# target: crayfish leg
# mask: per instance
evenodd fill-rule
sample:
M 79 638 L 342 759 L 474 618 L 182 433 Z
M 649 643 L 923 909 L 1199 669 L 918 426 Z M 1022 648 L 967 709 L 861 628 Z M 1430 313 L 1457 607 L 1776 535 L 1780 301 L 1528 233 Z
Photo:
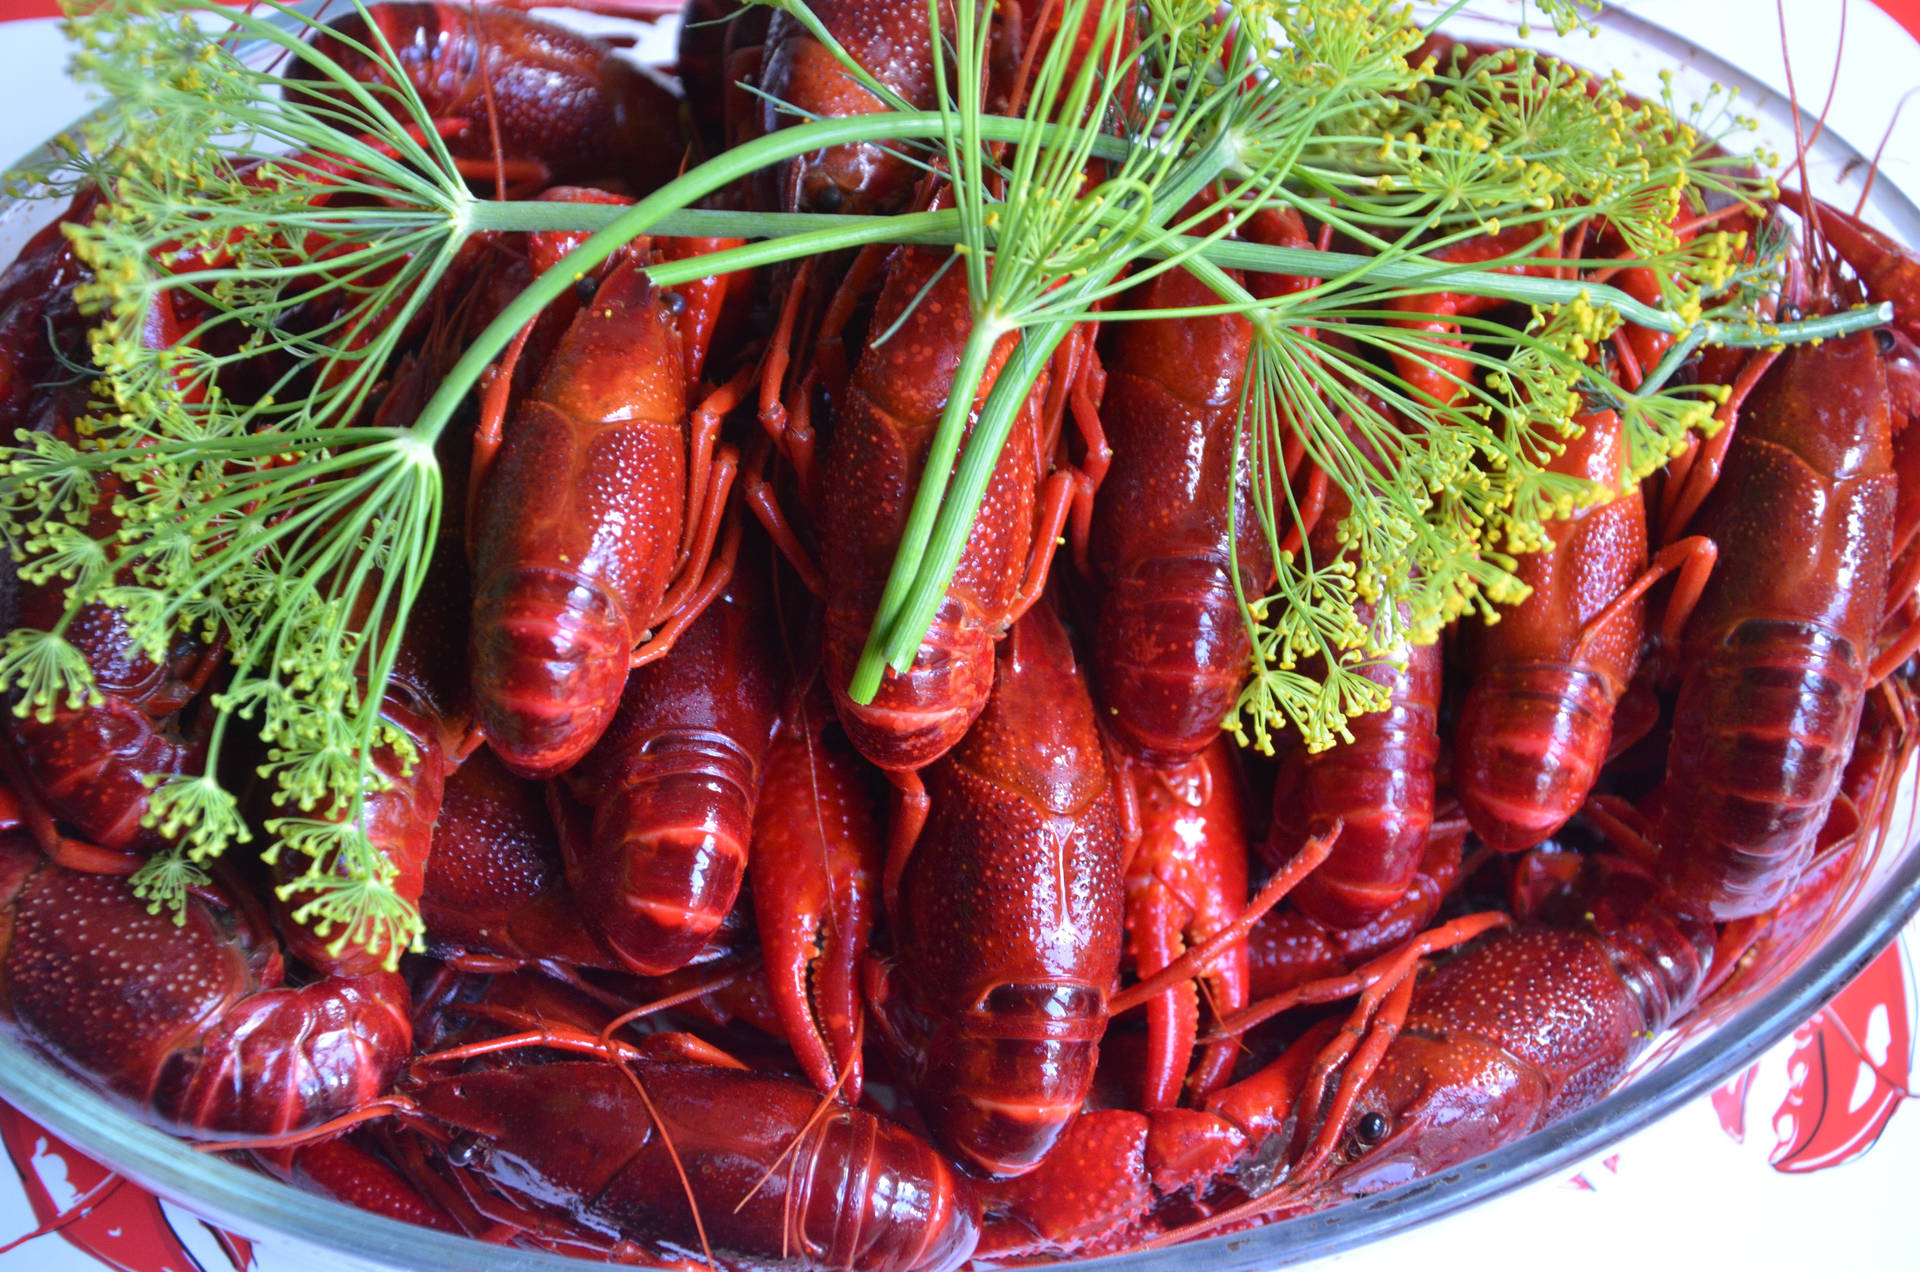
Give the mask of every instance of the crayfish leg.
M 794 569 L 807 591 L 816 597 L 826 597 L 827 585 L 819 568 L 781 504 L 778 495 L 765 473 L 773 452 L 772 446 L 763 440 L 754 450 L 741 475 L 742 497 L 782 555 Z
M 705 611 L 732 579 L 739 546 L 740 530 L 737 518 L 730 518 L 718 553 L 712 551 L 712 531 L 703 531 L 698 562 L 691 562 L 686 578 L 698 578 L 698 585 L 690 591 L 675 587 L 680 596 L 668 595 L 673 604 L 664 603 L 656 613 L 657 629 L 632 652 L 629 669 L 636 669 L 668 654 L 683 631 Z M 720 461 L 715 467 L 715 480 L 730 486 L 737 460 L 730 447 L 725 447 Z M 705 572 L 695 576 L 691 567 L 696 564 Z
M 882 891 L 888 914 L 898 919 L 901 912 L 899 906 L 899 887 L 914 847 L 926 823 L 930 810 L 930 800 L 920 775 L 912 770 L 882 770 L 897 794 L 894 812 L 890 822 L 887 849 L 882 878 Z

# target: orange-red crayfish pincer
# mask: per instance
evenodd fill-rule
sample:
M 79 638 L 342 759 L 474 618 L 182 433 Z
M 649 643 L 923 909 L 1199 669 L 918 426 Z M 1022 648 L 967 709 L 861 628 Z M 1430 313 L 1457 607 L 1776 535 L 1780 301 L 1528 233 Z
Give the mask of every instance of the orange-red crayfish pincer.
M 885 848 L 884 815 L 886 784 L 855 752 L 838 722 L 824 681 L 817 676 L 791 691 L 767 760 L 749 872 L 768 989 L 789 1043 L 804 1072 L 823 1092 L 838 1088 L 849 1103 L 858 1102 L 862 1084 L 863 1006 L 858 982 L 877 913 Z
M 1170 770 L 1129 763 L 1124 767 L 1138 806 L 1140 835 L 1124 871 L 1126 948 L 1142 981 L 1166 969 L 1191 945 L 1203 943 L 1230 926 L 1247 905 L 1249 865 L 1247 799 L 1231 744 L 1218 738 L 1195 759 Z M 1148 1044 L 1142 1109 L 1158 1109 L 1178 1104 L 1185 1086 L 1199 1099 L 1228 1079 L 1239 1051 L 1232 1039 L 1208 1046 L 1190 1077 L 1188 1072 L 1198 1030 L 1201 981 L 1212 1013 L 1224 1016 L 1246 1005 L 1249 991 L 1248 949 L 1240 940 L 1210 962 L 1202 976 L 1170 987 L 1147 1003 Z

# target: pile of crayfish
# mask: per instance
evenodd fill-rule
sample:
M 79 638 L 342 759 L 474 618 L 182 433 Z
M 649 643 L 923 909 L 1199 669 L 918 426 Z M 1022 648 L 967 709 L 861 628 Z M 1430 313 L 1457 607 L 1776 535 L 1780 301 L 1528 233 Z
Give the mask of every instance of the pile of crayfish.
M 178 916 L 152 912 L 128 878 L 168 837 L 146 812 L 153 776 L 199 771 L 228 651 L 194 631 L 149 660 L 124 613 L 93 603 L 67 628 L 99 691 L 83 704 L 6 716 L 0 764 L 0 1006 L 13 1032 L 164 1127 L 363 1208 L 479 1238 L 627 1261 L 899 1270 L 1104 1253 L 1250 1226 L 1454 1166 L 1599 1100 L 1664 1031 L 1697 1023 L 1814 940 L 1880 845 L 1917 732 L 1907 662 L 1920 642 L 1919 258 L 1849 214 L 1790 190 L 1771 209 L 1721 208 L 1699 224 L 1792 220 L 1805 238 L 1778 298 L 1783 314 L 1890 302 L 1893 324 L 1805 347 L 1696 354 L 1685 373 L 1729 388 L 1718 429 L 1644 483 L 1571 515 L 1520 566 L 1526 601 L 1368 665 L 1390 701 L 1329 748 L 1250 755 L 1223 733 L 1250 661 L 1239 601 L 1275 579 L 1258 536 L 1235 432 L 1251 328 L 1234 313 L 1080 326 L 1033 388 L 919 655 L 863 703 L 848 691 L 966 335 L 966 278 L 942 248 L 903 246 L 659 289 L 646 271 L 732 242 L 654 237 L 623 250 L 523 330 L 439 458 L 465 481 L 383 701 L 393 738 L 365 822 L 425 922 L 425 954 L 341 939 L 306 917 L 284 862 L 218 863 Z M 879 109 L 790 14 L 759 8 L 683 28 L 683 101 L 601 43 L 507 9 L 396 2 L 319 35 L 344 65 L 376 22 L 477 187 L 554 200 L 631 203 L 682 165 L 788 121 Z M 83 265 L 56 223 L 0 277 L 0 433 L 74 433 L 90 408 Z M 372 410 L 406 420 L 472 336 L 579 235 L 477 234 L 449 274 Z M 923 164 L 858 143 L 784 162 L 726 196 L 765 211 L 890 212 L 938 197 Z M 813 12 L 903 100 L 932 103 L 923 0 L 820 0 Z M 1299 446 L 1285 463 L 1313 550 L 1337 558 L 1342 498 Z M 1619 487 L 1622 421 L 1596 407 L 1555 469 Z M 1627 325 L 1594 355 L 1628 385 L 1665 356 L 1672 337 Z M 1395 301 L 1407 324 L 1441 336 L 1498 302 L 1438 293 Z M 1205 305 L 1202 283 L 1176 269 L 1137 285 L 1122 303 L 1147 311 Z M 4 627 L 59 622 L 58 587 L 10 578 Z M 1289 211 L 1247 223 L 1263 242 L 1326 251 L 1331 232 Z M 1436 357 L 1395 368 L 1410 386 L 1446 399 L 1474 369 Z M 188 293 L 169 293 L 145 327 L 161 343 L 194 328 Z M 1490 260 L 1528 241 L 1508 231 L 1451 250 Z M 1657 296 L 1649 269 L 1621 269 L 1615 285 Z M 114 533 L 111 487 L 87 529 Z

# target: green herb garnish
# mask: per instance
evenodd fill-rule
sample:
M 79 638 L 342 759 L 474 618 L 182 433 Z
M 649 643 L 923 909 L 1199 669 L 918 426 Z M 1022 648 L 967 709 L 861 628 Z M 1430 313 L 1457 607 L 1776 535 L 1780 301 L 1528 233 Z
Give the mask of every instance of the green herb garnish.
M 12 548 L 32 577 L 68 580 L 69 616 L 90 600 L 125 608 L 156 655 L 180 627 L 224 638 L 233 659 L 206 777 L 168 779 L 153 793 L 152 819 L 179 842 L 137 878 L 156 904 L 183 894 L 204 861 L 249 836 L 235 800 L 214 774 L 232 718 L 257 721 L 285 816 L 268 829 L 314 864 L 285 889 L 311 892 L 310 918 L 400 949 L 421 933 L 362 825 L 378 745 L 407 746 L 378 709 L 444 510 L 435 443 L 511 335 L 590 267 L 642 232 L 727 234 L 766 241 L 651 271 L 660 285 L 868 242 L 954 242 L 968 275 L 974 319 L 959 383 L 1011 332 L 1019 343 L 966 437 L 971 393 L 952 395 L 852 692 L 870 698 L 887 667 L 908 667 L 957 561 L 999 449 L 1027 391 L 1068 329 L 1154 269 L 1190 268 L 1220 295 L 1204 312 L 1243 312 L 1256 330 L 1241 428 L 1263 492 L 1257 527 L 1282 564 L 1274 592 L 1241 598 L 1257 658 L 1237 724 L 1262 746 L 1284 724 L 1324 747 L 1379 694 L 1354 668 L 1403 639 L 1428 640 L 1463 611 L 1520 598 L 1512 557 L 1541 543 L 1544 523 L 1601 493 L 1545 471 L 1585 397 L 1609 400 L 1628 422 L 1637 476 L 1711 423 L 1714 395 L 1655 376 L 1628 394 L 1590 364 L 1590 348 L 1624 318 L 1699 342 L 1767 344 L 1841 333 L 1884 320 L 1876 310 L 1763 329 L 1748 318 L 1772 264 L 1738 265 L 1740 245 L 1714 230 L 1682 242 L 1668 223 L 1709 196 L 1751 200 L 1766 192 L 1716 149 L 1735 122 L 1628 100 L 1544 58 L 1412 60 L 1428 33 L 1391 0 L 1142 0 L 1135 6 L 1064 0 L 1061 28 L 1089 33 L 1080 57 L 1062 40 L 1041 60 L 1020 118 L 982 110 L 988 12 L 967 2 L 932 44 L 945 50 L 937 109 L 806 121 L 727 152 L 626 208 L 474 198 L 385 44 L 362 51 L 388 64 L 391 89 L 358 84 L 304 42 L 315 20 L 267 0 L 208 24 L 185 0 L 109 0 L 72 13 L 77 70 L 109 99 L 36 182 L 100 184 L 109 198 L 73 239 L 95 274 L 93 351 L 102 403 L 79 446 L 31 435 L 8 452 L 0 488 Z M 403 335 L 475 232 L 540 229 L 598 231 L 483 330 L 410 424 L 364 422 Z M 952 208 L 887 218 L 727 213 L 693 208 L 707 194 L 766 164 L 852 140 L 884 142 L 947 174 Z M 1436 353 L 1436 340 L 1395 322 L 1394 298 L 1440 291 L 1502 297 L 1534 307 L 1525 329 L 1467 318 L 1459 338 L 1473 374 L 1443 406 L 1388 371 L 1391 355 Z M 1281 430 L 1293 428 L 1351 505 L 1337 561 L 1278 550 L 1299 515 L 1276 463 Z M 21 712 L 94 692 L 62 625 L 0 640 L 0 684 L 19 686 Z M 1251 216 L 1295 208 L 1366 250 L 1325 254 L 1228 240 Z M 1627 255 L 1562 261 L 1565 278 L 1519 277 L 1495 270 L 1539 257 L 1583 224 L 1604 225 Z M 1660 308 L 1576 277 L 1604 265 L 1651 265 L 1668 281 Z M 1449 245 L 1516 225 L 1533 232 L 1514 256 L 1463 267 L 1443 259 Z M 124 483 L 118 537 L 98 543 L 80 529 L 106 476 Z M 279 382 L 238 401 L 222 390 L 240 364 L 270 353 L 290 368 Z M 140 326 L 157 303 L 195 316 L 185 340 L 151 349 Z M 1258 298 L 1226 270 L 1263 270 L 1323 280 L 1277 298 Z M 335 90 L 322 97 L 295 84 L 295 62 Z M 1576 20 L 1573 3 L 1540 6 L 1558 27 Z M 799 0 L 778 3 L 825 36 Z M 1169 315 L 1101 310 L 1105 322 Z M 891 97 L 841 52 L 849 74 Z

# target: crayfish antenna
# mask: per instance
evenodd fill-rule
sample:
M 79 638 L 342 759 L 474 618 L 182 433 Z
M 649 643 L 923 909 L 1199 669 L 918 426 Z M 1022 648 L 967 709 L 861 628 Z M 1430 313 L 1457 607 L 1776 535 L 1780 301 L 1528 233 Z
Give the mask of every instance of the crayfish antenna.
M 1410 1008 L 1419 959 L 1413 959 L 1384 995 L 1379 994 L 1380 985 L 1373 986 L 1357 1005 L 1349 1022 L 1327 1045 L 1313 1067 L 1304 1088 L 1309 1106 L 1300 1113 L 1304 1124 L 1311 1124 L 1332 1072 L 1344 1063 L 1339 1086 L 1321 1122 L 1318 1134 L 1290 1175 L 1297 1180 L 1309 1179 L 1335 1152 L 1347 1118 L 1367 1081 L 1377 1071 L 1387 1049 L 1398 1035 Z
M 1428 931 L 1370 966 L 1379 969 L 1365 989 L 1342 1030 L 1327 1044 L 1303 1088 L 1311 1103 L 1301 1116 L 1311 1120 L 1332 1069 L 1359 1048 L 1360 1054 L 1344 1073 L 1341 1086 L 1313 1151 L 1311 1165 L 1296 1166 L 1296 1175 L 1319 1165 L 1335 1146 L 1326 1127 L 1337 1129 L 1364 1082 L 1378 1066 L 1381 1057 L 1405 1017 L 1420 963 L 1428 956 L 1465 943 L 1485 933 L 1511 926 L 1512 917 L 1496 910 L 1464 916 Z M 1372 1028 L 1377 1020 L 1387 1028 Z
M 792 1155 L 807 1135 L 820 1125 L 826 1114 L 833 1106 L 852 1069 L 851 1063 L 842 1065 L 832 1086 L 818 1100 L 813 1111 L 795 1134 L 744 1194 L 734 1208 L 734 1213 L 739 1213 L 771 1178 L 780 1165 Z M 792 1230 L 790 1221 L 783 1230 L 783 1258 L 785 1255 L 785 1232 Z
M 1781 174 L 1783 178 L 1801 168 L 1803 188 L 1811 185 L 1805 178 L 1805 161 L 1808 150 L 1823 132 L 1836 95 L 1845 43 L 1848 9 L 1847 0 L 1841 0 L 1838 39 L 1834 66 L 1827 97 L 1816 119 L 1813 132 L 1809 136 L 1803 129 L 1788 37 L 1784 0 L 1776 0 L 1780 42 L 1794 123 L 1796 143 L 1794 160 Z M 1808 258 L 1823 280 L 1829 280 L 1832 264 L 1819 230 L 1818 211 L 1809 191 L 1802 189 L 1801 210 L 1805 248 Z
M 732 985 L 742 979 L 758 962 L 757 958 L 721 972 L 688 988 L 629 1009 L 609 1021 L 600 1032 L 599 1039 L 602 1046 L 611 1046 L 615 1041 L 613 1035 L 628 1024 L 651 1015 L 680 1006 Z
M 1353 994 L 1382 995 L 1400 980 L 1410 978 L 1421 958 L 1469 941 L 1484 933 L 1511 925 L 1512 917 L 1500 911 L 1484 911 L 1464 916 L 1426 931 L 1347 974 L 1305 982 L 1245 1008 L 1224 1020 L 1200 1042 L 1207 1043 L 1237 1036 L 1297 1006 L 1332 1002 Z
M 1043 37 L 1049 23 L 1055 16 L 1059 7 L 1059 0 L 1045 0 L 1027 33 L 1027 45 L 1015 78 L 1010 88 L 1005 114 L 1016 116 L 1020 114 L 1025 105 L 1037 67 L 1038 56 L 1051 42 Z
M 1880 170 L 1886 149 L 1898 124 L 1901 113 L 1907 103 L 1916 93 L 1920 93 L 1920 85 L 1904 92 L 1897 101 L 1888 124 L 1872 157 L 1862 191 L 1852 214 L 1857 217 L 1863 213 Z
M 1204 972 L 1229 946 L 1244 939 L 1254 925 L 1329 856 L 1344 828 L 1344 821 L 1336 816 L 1329 825 L 1307 841 L 1283 869 L 1274 875 L 1233 922 L 1191 949 L 1152 976 L 1142 980 L 1115 996 L 1109 1003 L 1109 1017 L 1147 1003 L 1173 985 Z
M 661 1138 L 687 1200 L 704 1259 L 709 1272 L 718 1272 L 699 1205 L 683 1163 L 668 1128 L 639 1075 L 613 1047 L 607 1047 L 604 1052 L 633 1086 Z
M 1277 1185 L 1268 1191 L 1230 1208 L 1169 1230 L 1137 1247 L 1141 1251 L 1160 1250 L 1192 1240 L 1221 1228 L 1249 1219 L 1265 1216 L 1295 1204 L 1303 1204 L 1315 1209 L 1310 1200 L 1310 1181 L 1296 1176 Z
M 418 1057 L 414 1063 L 428 1065 L 459 1060 L 531 1046 L 545 1047 L 597 1056 L 613 1065 L 635 1090 L 670 1159 L 687 1202 L 709 1272 L 718 1272 L 700 1207 L 671 1132 L 641 1078 L 630 1062 L 644 1054 L 637 1048 L 612 1038 L 612 1032 L 626 1022 L 618 1017 L 599 1037 L 569 1026 L 550 1024 L 523 1032 L 452 1047 Z M 664 1008 L 662 1004 L 650 1004 L 627 1015 L 631 1018 Z M 335 1121 L 348 1122 L 355 1114 Z M 402 1101 L 406 1097 L 387 1097 Z
M 192 1145 L 193 1151 L 205 1153 L 293 1149 L 332 1138 L 363 1123 L 395 1116 L 410 1120 L 419 1112 L 416 1104 L 405 1095 L 391 1094 L 375 1098 L 358 1108 L 305 1130 L 250 1138 L 198 1142 Z
M 1243 1220 L 1259 1217 L 1295 1204 L 1310 1204 L 1312 1190 L 1325 1182 L 1316 1176 L 1338 1147 L 1344 1123 L 1364 1087 L 1380 1065 L 1409 1011 L 1420 963 L 1429 954 L 1469 941 L 1486 932 L 1510 926 L 1513 919 L 1502 911 L 1467 915 L 1427 932 L 1346 977 L 1317 983 L 1326 986 L 1346 986 L 1344 993 L 1300 993 L 1307 985 L 1238 1014 L 1243 1018 L 1264 1010 L 1263 1020 L 1278 1012 L 1267 1008 L 1277 1000 L 1324 1002 L 1363 987 L 1362 998 L 1339 1030 L 1318 1053 L 1300 1088 L 1306 1104 L 1295 1116 L 1299 1128 L 1319 1124 L 1318 1133 L 1280 1185 L 1241 1204 L 1162 1234 L 1140 1247 L 1147 1250 L 1163 1248 Z M 1326 1087 L 1336 1070 L 1340 1072 L 1340 1083 L 1323 1117 L 1320 1108 Z M 1251 1025 L 1233 1020 L 1214 1036 L 1229 1036 Z
M 505 201 L 508 197 L 505 158 L 501 138 L 497 106 L 490 70 L 489 61 L 483 50 L 477 60 L 479 70 L 487 124 L 495 187 L 495 199 Z

